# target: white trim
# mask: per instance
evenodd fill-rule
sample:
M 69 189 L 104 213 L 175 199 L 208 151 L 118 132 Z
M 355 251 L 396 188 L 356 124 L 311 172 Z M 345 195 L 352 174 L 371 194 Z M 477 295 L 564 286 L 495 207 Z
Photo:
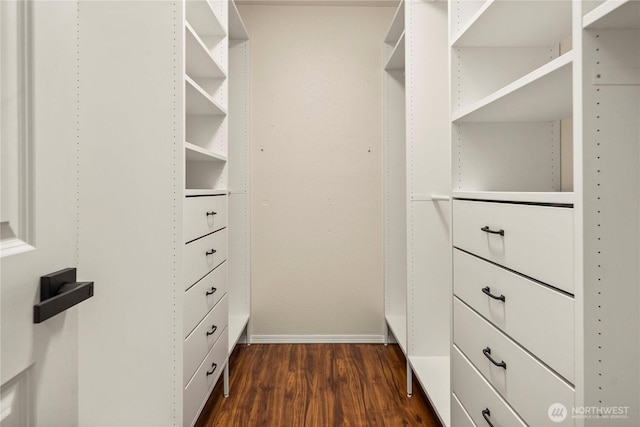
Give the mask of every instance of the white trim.
M 371 335 L 252 335 L 250 339 L 251 344 L 278 344 L 293 343 L 300 344 L 323 343 L 378 343 L 383 344 L 385 340 L 384 334 L 375 334 Z

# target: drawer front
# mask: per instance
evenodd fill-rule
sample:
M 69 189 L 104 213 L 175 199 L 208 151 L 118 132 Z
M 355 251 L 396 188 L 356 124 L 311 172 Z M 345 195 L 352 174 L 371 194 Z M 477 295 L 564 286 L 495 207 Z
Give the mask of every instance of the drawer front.
M 227 248 L 227 231 L 224 229 L 185 245 L 184 254 L 184 280 L 185 290 L 193 285 L 216 267 L 226 260 Z
M 186 197 L 184 207 L 183 228 L 185 243 L 223 228 L 227 227 L 227 196 L 222 195 L 218 196 Z
M 573 271 L 573 209 L 553 207 L 455 200 L 453 216 L 453 241 L 455 246 L 570 293 L 574 294 Z M 504 235 L 492 233 L 502 230 Z
M 458 427 L 476 427 L 470 417 L 462 406 L 454 392 L 451 399 L 451 426 Z
M 184 319 L 183 323 L 185 339 L 227 292 L 227 262 L 224 262 L 192 287 L 186 291 L 183 303 L 184 311 Z
M 454 343 L 512 407 L 531 425 L 549 425 L 548 409 L 552 404 L 561 403 L 568 409 L 574 406 L 574 390 L 556 375 L 515 344 L 491 325 L 458 300 L 454 298 Z M 560 425 L 573 426 L 573 417 L 567 417 Z M 507 367 L 496 366 L 488 359 L 490 357 L 497 363 L 505 363 Z M 486 356 L 483 350 L 487 349 L 491 352 Z
M 227 359 L 228 347 L 228 329 L 225 329 L 222 333 L 218 340 L 185 388 L 183 399 L 183 425 L 186 427 L 194 424 L 209 395 L 223 371 Z M 213 368 L 215 363 L 215 370 Z
M 184 358 L 183 365 L 183 372 L 184 384 L 186 385 L 189 381 L 202 361 L 216 342 L 228 324 L 228 306 L 226 295 L 203 320 L 189 336 L 185 340 L 183 351 Z
M 534 354 L 571 382 L 574 383 L 574 302 L 572 298 L 454 248 L 454 294 L 524 347 Z M 494 299 L 485 293 L 482 289 L 494 296 L 504 296 L 504 301 Z
M 526 425 L 495 391 L 491 387 L 479 373 L 465 358 L 454 345 L 452 352 L 453 384 L 453 391 L 476 425 L 486 427 L 489 425 L 485 419 L 485 415 L 494 427 L 513 427 L 518 426 L 525 427 Z M 484 410 L 489 410 L 489 414 L 483 415 Z

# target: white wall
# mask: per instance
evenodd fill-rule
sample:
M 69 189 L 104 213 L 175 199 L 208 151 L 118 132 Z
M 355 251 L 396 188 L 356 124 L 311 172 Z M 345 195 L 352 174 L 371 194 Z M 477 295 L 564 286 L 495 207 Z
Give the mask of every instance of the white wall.
M 382 110 L 383 39 L 394 12 L 392 7 L 298 6 L 242 5 L 239 9 L 251 36 L 252 141 L 252 333 L 257 340 L 280 340 L 282 335 L 347 335 L 370 339 L 383 335 Z

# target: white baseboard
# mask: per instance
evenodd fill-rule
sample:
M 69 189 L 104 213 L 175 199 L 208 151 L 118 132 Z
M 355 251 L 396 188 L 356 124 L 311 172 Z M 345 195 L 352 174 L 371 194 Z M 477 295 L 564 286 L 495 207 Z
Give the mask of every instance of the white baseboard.
M 251 344 L 278 344 L 293 343 L 297 344 L 326 343 L 384 343 L 384 334 L 378 335 L 251 335 Z

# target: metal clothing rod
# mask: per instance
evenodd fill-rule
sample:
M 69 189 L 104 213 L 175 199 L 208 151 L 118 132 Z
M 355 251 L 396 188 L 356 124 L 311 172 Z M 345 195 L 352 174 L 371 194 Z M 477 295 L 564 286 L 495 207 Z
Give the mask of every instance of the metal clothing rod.
M 418 194 L 414 194 L 412 195 L 411 196 L 411 201 L 431 201 L 435 202 L 440 201 L 450 201 L 450 196 L 442 195 L 438 195 Z

